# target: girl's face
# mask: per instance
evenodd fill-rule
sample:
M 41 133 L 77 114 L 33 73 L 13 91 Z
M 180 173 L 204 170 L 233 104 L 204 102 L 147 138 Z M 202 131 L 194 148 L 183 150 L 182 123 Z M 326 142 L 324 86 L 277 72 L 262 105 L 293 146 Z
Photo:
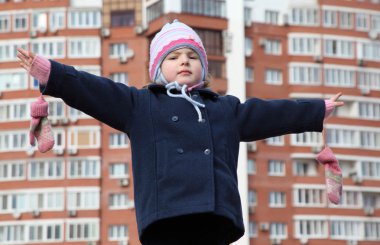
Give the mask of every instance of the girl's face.
M 185 85 L 185 84 L 189 86 L 197 84 L 201 81 L 202 73 L 202 67 L 201 62 L 197 53 L 189 48 L 182 48 L 169 53 L 166 57 L 162 63 L 161 70 L 166 80 L 169 82 L 177 81 L 181 85 Z

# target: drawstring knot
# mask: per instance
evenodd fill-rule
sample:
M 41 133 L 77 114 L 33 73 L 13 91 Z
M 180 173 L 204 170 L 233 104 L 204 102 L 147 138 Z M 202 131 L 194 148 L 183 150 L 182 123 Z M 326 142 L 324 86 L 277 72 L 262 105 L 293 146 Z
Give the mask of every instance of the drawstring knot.
M 177 81 L 175 81 L 166 85 L 165 87 L 167 90 L 167 92 L 168 96 L 173 97 L 177 97 L 185 99 L 192 104 L 196 111 L 198 115 L 198 122 L 202 122 L 203 121 L 202 114 L 199 108 L 200 107 L 205 108 L 205 105 L 196 101 L 191 98 L 186 94 L 187 88 L 188 86 L 185 84 L 181 86 Z M 171 93 L 171 90 L 174 89 L 181 92 L 180 94 L 175 94 Z

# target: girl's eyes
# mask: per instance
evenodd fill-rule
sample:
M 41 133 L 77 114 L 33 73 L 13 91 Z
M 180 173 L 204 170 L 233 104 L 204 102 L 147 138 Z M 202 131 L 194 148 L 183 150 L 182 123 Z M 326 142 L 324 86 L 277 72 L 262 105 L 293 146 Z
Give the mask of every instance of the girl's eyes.
M 174 60 L 178 59 L 178 56 L 168 56 L 168 60 Z M 196 55 L 191 55 L 187 57 L 190 59 L 198 59 L 198 56 Z

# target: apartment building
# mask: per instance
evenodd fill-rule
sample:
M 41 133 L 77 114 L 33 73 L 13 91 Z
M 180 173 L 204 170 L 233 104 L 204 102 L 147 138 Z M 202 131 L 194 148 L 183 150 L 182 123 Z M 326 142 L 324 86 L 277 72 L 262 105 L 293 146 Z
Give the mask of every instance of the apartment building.
M 139 244 L 134 209 L 134 200 L 130 145 L 127 136 L 67 105 L 60 99 L 46 97 L 49 103 L 49 118 L 53 125 L 56 144 L 52 151 L 42 154 L 28 144 L 29 106 L 39 95 L 38 83 L 20 68 L 16 58 L 16 47 L 23 47 L 49 58 L 130 86 L 142 87 L 149 83 L 148 68 L 149 42 L 166 22 L 178 19 L 192 26 L 201 36 L 209 58 L 209 69 L 213 78 L 212 89 L 223 95 L 234 86 L 241 86 L 247 98 L 255 96 L 266 99 L 287 98 L 328 98 L 342 90 L 345 107 L 338 110 L 326 122 L 326 141 L 336 154 L 344 172 L 344 187 L 342 203 L 337 206 L 329 204 L 326 196 L 323 167 L 314 160 L 316 153 L 322 149 L 323 139 L 320 133 L 295 134 L 247 143 L 247 169 L 238 174 L 248 176 L 248 185 L 241 193 L 247 222 L 246 235 L 238 244 L 304 244 L 359 245 L 376 244 L 380 241 L 380 152 L 380 91 L 380 3 L 375 0 L 302 0 L 264 0 L 233 2 L 222 0 L 23 0 L 0 0 L 0 244 L 98 244 Z M 226 62 L 235 42 L 244 45 L 245 80 L 237 80 L 227 73 L 236 62 Z M 229 24 L 237 16 L 245 17 L 240 27 L 231 28 Z M 237 10 L 227 6 L 232 3 L 243 7 Z M 244 28 L 243 35 L 236 35 L 234 30 Z
M 380 156 L 379 149 L 379 124 L 380 38 L 380 6 L 379 1 L 292 1 L 246 1 L 245 19 L 246 67 L 247 97 L 255 96 L 271 99 L 287 97 L 292 98 L 329 98 L 341 90 L 345 107 L 335 111 L 333 116 L 325 122 L 326 135 L 325 140 L 335 153 L 343 170 L 344 184 L 342 202 L 338 206 L 328 203 L 324 182 L 324 168 L 316 163 L 315 156 L 323 147 L 324 141 L 321 133 L 303 133 L 271 138 L 249 146 L 248 160 L 249 184 L 249 235 L 253 244 L 377 244 L 380 239 L 379 201 L 380 193 L 379 185 L 380 175 L 378 169 Z

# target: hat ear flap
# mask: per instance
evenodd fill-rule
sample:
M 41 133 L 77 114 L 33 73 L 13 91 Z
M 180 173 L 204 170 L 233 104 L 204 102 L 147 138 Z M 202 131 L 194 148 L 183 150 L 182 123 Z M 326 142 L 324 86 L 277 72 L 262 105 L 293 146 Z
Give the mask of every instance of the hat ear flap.
M 169 83 L 168 82 L 164 76 L 162 72 L 161 68 L 160 66 L 157 70 L 156 78 L 154 79 L 154 83 L 165 85 Z

